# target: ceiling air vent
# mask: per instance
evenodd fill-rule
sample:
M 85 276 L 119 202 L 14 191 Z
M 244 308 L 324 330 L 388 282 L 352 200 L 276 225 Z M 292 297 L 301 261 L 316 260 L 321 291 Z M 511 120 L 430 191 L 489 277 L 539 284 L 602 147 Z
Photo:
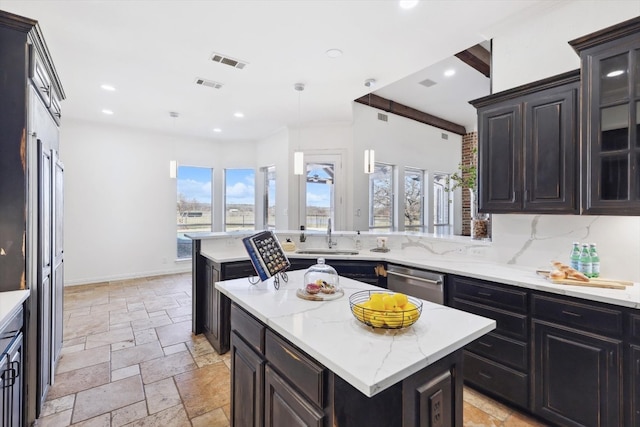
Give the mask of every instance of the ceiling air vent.
M 386 122 L 388 122 L 388 115 L 382 113 L 378 113 L 378 120 Z
M 212 61 L 230 66 L 239 69 L 243 69 L 247 64 L 247 62 L 236 59 L 217 53 L 213 53 L 211 57 Z
M 218 82 L 201 78 L 196 78 L 195 83 L 198 85 L 204 86 L 212 88 L 219 89 L 223 87 L 223 84 Z
M 425 87 L 429 87 L 433 86 L 437 84 L 436 82 L 430 79 L 426 79 L 420 82 L 419 83 L 419 84 L 425 86 Z
M 448 134 L 444 133 L 441 133 L 441 138 L 444 140 L 448 140 Z

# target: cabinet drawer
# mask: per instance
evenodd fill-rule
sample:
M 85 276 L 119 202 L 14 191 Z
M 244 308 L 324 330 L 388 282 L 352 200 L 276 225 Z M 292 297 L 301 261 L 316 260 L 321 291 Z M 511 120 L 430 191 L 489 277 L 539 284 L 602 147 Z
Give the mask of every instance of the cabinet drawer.
M 245 277 L 256 276 L 256 273 L 250 261 L 242 261 L 238 262 L 227 263 L 223 264 L 221 268 L 221 276 L 220 280 L 228 280 L 240 278 Z
M 527 309 L 527 294 L 526 292 L 492 285 L 480 282 L 476 280 L 454 276 L 452 282 L 454 296 L 482 303 L 492 307 L 501 308 L 510 311 L 525 313 Z
M 528 392 L 529 388 L 528 379 L 528 375 L 516 371 L 492 361 L 465 351 L 463 368 L 465 381 L 475 385 L 489 392 L 504 398 L 523 407 L 528 407 Z
M 265 342 L 265 326 L 259 321 L 233 303 L 231 309 L 231 326 L 232 330 L 237 332 L 255 351 L 261 354 L 264 354 Z
M 605 334 L 618 336 L 622 335 L 623 312 L 593 305 L 588 305 L 572 301 L 539 295 L 533 295 L 532 313 L 534 317 L 557 322 L 562 324 Z
M 464 300 L 458 298 L 454 298 L 452 305 L 455 308 L 495 320 L 497 324 L 495 332 L 507 336 L 526 341 L 528 336 L 527 319 L 527 315 L 513 313 Z
M 0 354 L 3 354 L 7 349 L 10 344 L 14 339 L 20 332 L 22 328 L 23 324 L 23 309 L 21 305 L 14 315 L 4 324 L 0 326 Z
M 628 314 L 628 333 L 630 338 L 633 342 L 640 343 L 640 314 L 636 315 L 637 314 Z
M 324 407 L 324 367 L 309 358 L 298 350 L 270 331 L 267 331 L 265 342 L 265 353 L 267 361 L 314 403 L 321 407 Z
M 467 345 L 466 349 L 478 354 L 516 369 L 523 371 L 528 371 L 528 345 L 524 342 L 513 340 L 496 334 L 492 332 Z

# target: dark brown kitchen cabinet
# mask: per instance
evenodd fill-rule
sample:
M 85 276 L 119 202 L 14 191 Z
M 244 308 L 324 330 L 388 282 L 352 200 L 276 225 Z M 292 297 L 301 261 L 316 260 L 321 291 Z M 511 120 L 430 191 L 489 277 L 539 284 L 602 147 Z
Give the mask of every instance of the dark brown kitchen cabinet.
M 640 345 L 631 344 L 628 348 L 628 356 L 627 371 L 625 377 L 626 378 L 625 393 L 628 397 L 626 401 L 628 407 L 626 411 L 629 421 L 629 425 L 634 426 L 640 425 Z
M 622 398 L 621 394 L 622 362 L 622 341 L 594 334 L 588 333 L 568 327 L 534 319 L 532 325 L 535 349 L 534 360 L 535 377 L 533 410 L 539 415 L 560 425 L 567 426 L 607 426 L 614 427 L 622 425 Z
M 502 399 L 523 408 L 529 408 L 529 348 L 528 293 L 524 291 L 481 280 L 451 275 L 448 278 L 448 304 L 452 307 L 496 320 L 497 326 L 495 330 L 474 341 L 465 347 L 463 368 L 465 381 L 484 392 Z
M 478 124 L 479 130 L 478 171 L 479 211 L 489 213 L 578 213 L 578 135 L 577 108 L 580 73 L 576 70 L 475 100 L 470 102 L 478 109 Z
M 635 18 L 569 42 L 580 55 L 582 76 L 582 93 L 583 199 L 584 211 L 589 214 L 640 215 L 640 18 Z
M 622 388 L 623 384 L 623 310 L 597 303 L 581 302 L 566 298 L 535 294 L 532 298 L 532 323 L 534 383 L 533 402 L 533 412 L 559 425 L 572 426 L 617 426 L 624 425 Z
M 53 378 L 56 361 L 62 345 L 62 296 L 64 256 L 62 234 L 63 214 L 63 167 L 58 156 L 60 146 L 59 127 L 61 120 L 61 102 L 65 96 L 59 77 L 37 21 L 0 10 L 0 68 L 2 75 L 0 82 L 0 177 L 0 253 L 0 291 L 29 289 L 30 295 L 25 311 L 24 341 L 24 393 L 26 401 L 23 425 L 34 424 Z

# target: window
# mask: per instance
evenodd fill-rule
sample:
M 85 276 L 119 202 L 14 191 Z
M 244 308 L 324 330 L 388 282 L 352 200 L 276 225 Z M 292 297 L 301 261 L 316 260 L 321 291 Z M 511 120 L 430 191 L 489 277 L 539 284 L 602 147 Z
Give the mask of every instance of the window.
M 424 231 L 424 171 L 416 169 L 411 169 L 407 168 L 405 171 L 405 180 L 404 185 L 405 192 L 404 215 L 404 228 L 408 231 Z
M 306 219 L 305 221 L 307 230 L 327 230 L 328 220 L 334 216 L 334 205 L 335 163 L 331 162 L 310 162 L 306 164 Z M 334 222 L 333 227 L 336 227 Z
M 276 199 L 275 195 L 276 189 L 276 177 L 275 166 L 270 166 L 262 169 L 264 174 L 264 213 L 263 222 L 267 229 L 276 229 L 276 206 L 275 208 Z
M 377 163 L 376 162 L 374 172 L 370 175 L 369 196 L 370 202 L 369 223 L 370 229 L 374 229 L 393 230 L 394 219 L 393 212 L 394 214 L 393 191 L 394 187 L 393 176 L 393 166 Z
M 447 183 L 449 175 L 442 173 L 434 173 L 434 213 L 434 219 L 434 232 L 437 234 L 452 234 L 453 230 L 450 221 L 450 212 L 452 207 L 450 202 L 451 192 L 447 191 Z
M 212 232 L 212 168 L 185 166 L 179 166 L 177 172 L 177 259 L 191 258 L 191 239 L 184 237 L 185 233 L 198 232 Z
M 225 231 L 250 230 L 255 230 L 255 171 L 252 169 L 225 169 Z

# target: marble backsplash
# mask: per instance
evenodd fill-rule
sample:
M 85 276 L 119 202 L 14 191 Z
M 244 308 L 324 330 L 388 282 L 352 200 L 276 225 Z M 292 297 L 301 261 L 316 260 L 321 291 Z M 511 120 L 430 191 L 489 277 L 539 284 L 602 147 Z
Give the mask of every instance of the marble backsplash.
M 601 277 L 640 282 L 640 217 L 533 215 L 492 215 L 492 242 L 475 241 L 462 236 L 444 237 L 415 233 L 385 233 L 365 232 L 358 236 L 355 232 L 334 232 L 333 239 L 338 242 L 337 249 L 352 249 L 360 246 L 362 253 L 376 247 L 376 237 L 386 236 L 389 248 L 394 251 L 402 250 L 414 257 L 418 254 L 426 259 L 434 257 L 465 257 L 507 264 L 539 268 L 550 268 L 550 261 L 556 260 L 568 263 L 570 250 L 574 241 L 582 243 L 596 243 L 601 261 Z M 321 232 L 307 232 L 305 242 L 300 242 L 299 232 L 277 231 L 278 238 L 282 243 L 289 237 L 299 249 L 327 248 L 326 234 Z M 226 235 L 225 243 L 210 241 L 202 244 L 208 245 L 242 246 L 241 239 L 245 234 Z M 360 240 L 360 244 L 356 246 L 356 240 Z

